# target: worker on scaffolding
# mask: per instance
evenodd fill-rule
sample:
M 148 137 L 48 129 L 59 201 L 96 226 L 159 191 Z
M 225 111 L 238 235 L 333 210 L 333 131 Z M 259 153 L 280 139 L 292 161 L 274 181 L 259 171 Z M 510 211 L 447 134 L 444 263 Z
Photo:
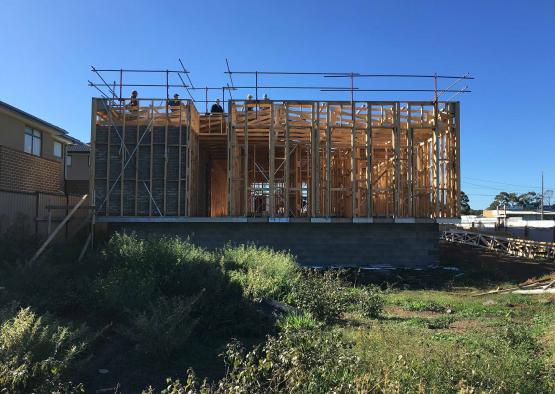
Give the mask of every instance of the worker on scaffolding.
M 181 101 L 179 98 L 179 94 L 175 93 L 172 100 L 168 100 L 168 105 L 170 108 L 172 112 L 178 111 L 180 109 Z
M 253 100 L 253 96 L 252 94 L 248 94 L 247 99 L 247 101 L 251 101 Z M 252 106 L 248 106 L 247 109 L 247 111 L 253 111 L 253 107 Z M 247 105 L 247 103 L 244 104 Z
M 216 99 L 216 101 L 211 107 L 211 113 L 222 113 L 224 112 L 223 108 L 220 103 L 220 99 Z
M 131 94 L 131 97 L 129 103 L 126 107 L 132 112 L 137 112 L 139 108 L 138 94 L 137 90 L 133 90 Z
M 261 107 L 261 110 L 270 110 L 271 108 L 271 103 L 268 94 L 264 94 Z

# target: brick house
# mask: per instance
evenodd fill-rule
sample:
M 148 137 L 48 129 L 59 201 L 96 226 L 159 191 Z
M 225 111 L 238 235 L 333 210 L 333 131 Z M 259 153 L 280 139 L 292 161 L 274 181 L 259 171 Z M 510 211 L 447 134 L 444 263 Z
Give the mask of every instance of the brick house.
M 84 194 L 89 193 L 90 149 L 90 145 L 79 143 L 77 144 L 68 145 L 66 151 L 66 159 L 65 182 L 66 192 L 70 194 Z
M 75 138 L 70 137 L 66 131 L 37 117 L 12 106 L 0 100 L 0 190 L 15 192 L 65 193 L 64 170 L 64 163 L 67 145 L 76 142 Z

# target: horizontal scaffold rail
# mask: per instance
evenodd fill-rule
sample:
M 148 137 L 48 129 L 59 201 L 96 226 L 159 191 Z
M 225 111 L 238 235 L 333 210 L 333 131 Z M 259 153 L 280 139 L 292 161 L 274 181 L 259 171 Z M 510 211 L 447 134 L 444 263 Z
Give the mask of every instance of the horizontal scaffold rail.
M 505 254 L 533 259 L 555 260 L 555 243 L 535 241 L 491 235 L 455 229 L 442 231 L 441 239 L 445 240 L 449 242 L 457 243 L 484 248 Z

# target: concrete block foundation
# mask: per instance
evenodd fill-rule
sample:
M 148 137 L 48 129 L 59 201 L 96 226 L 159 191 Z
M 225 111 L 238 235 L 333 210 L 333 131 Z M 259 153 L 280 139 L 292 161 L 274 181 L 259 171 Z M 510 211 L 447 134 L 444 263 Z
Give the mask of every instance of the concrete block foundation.
M 267 246 L 277 250 L 287 250 L 294 254 L 301 265 L 316 266 L 340 266 L 351 267 L 374 266 L 398 268 L 418 268 L 439 264 L 439 232 L 437 223 L 260 223 L 252 222 L 236 223 L 228 222 L 148 223 L 134 223 L 110 223 L 107 231 L 135 231 L 140 234 L 161 234 L 188 237 L 196 244 L 207 249 L 217 249 L 229 242 L 233 245 L 251 243 L 261 246 Z

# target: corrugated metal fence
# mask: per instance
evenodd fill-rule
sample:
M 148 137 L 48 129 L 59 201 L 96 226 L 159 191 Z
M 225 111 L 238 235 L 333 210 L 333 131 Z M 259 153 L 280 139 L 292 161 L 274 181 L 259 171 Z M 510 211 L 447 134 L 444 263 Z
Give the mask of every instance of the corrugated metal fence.
M 0 190 L 0 234 L 13 229 L 41 237 L 47 236 L 67 214 L 71 209 L 80 199 L 81 195 L 54 194 L 42 193 L 29 193 Z M 73 216 L 66 226 L 65 231 L 61 231 L 59 238 L 63 239 L 69 237 L 81 228 L 83 224 L 87 219 L 91 210 L 87 209 L 79 209 Z M 88 198 L 82 206 L 89 207 Z

